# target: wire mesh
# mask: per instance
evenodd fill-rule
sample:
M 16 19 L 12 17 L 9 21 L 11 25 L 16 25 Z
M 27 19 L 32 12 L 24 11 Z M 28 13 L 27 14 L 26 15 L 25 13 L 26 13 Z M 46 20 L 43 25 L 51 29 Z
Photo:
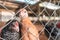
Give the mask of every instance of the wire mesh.
M 36 40 L 43 40 L 40 37 L 43 32 L 45 33 L 45 35 L 48 35 L 48 39 L 47 40 L 60 40 L 60 31 L 59 31 L 60 29 L 56 27 L 57 22 L 59 22 L 60 19 L 56 20 L 56 17 L 58 16 L 60 18 L 60 16 L 58 16 L 57 12 L 55 11 L 60 10 L 60 9 L 57 9 L 57 10 L 54 9 L 49 9 L 47 7 L 43 7 L 43 10 L 40 12 L 41 7 L 39 7 L 39 11 L 40 13 L 37 16 L 36 13 L 31 9 L 29 4 L 26 4 L 26 6 L 23 7 L 23 8 L 27 8 L 28 7 L 28 9 L 36 16 L 37 19 L 34 22 L 32 22 L 34 25 L 39 20 L 40 22 L 44 26 L 43 29 L 39 32 L 39 36 L 37 37 L 33 33 L 29 31 L 29 28 L 28 27 L 26 33 L 24 34 L 19 40 L 22 40 L 24 38 L 24 35 L 26 35 L 27 33 L 29 33 L 32 35 L 36 38 Z M 53 3 L 56 4 L 57 1 L 58 5 L 56 7 L 59 6 L 60 7 L 59 3 L 60 4 L 60 0 L 54 0 L 52 1 L 52 0 L 49 0 L 47 5 L 48 7 L 52 5 L 49 5 L 49 3 Z M 43 19 L 42 21 L 40 21 L 41 19 L 39 17 L 41 17 L 41 15 L 43 15 L 42 17 L 44 18 L 43 16 L 44 16 L 44 12 L 46 12 L 45 14 L 47 14 L 48 19 Z M 4 6 L 4 3 L 1 4 L 0 2 L 0 6 L 4 7 L 6 10 L 10 10 L 8 8 Z M 14 19 L 11 19 L 11 20 L 14 20 L 15 19 L 16 14 L 18 14 L 20 12 L 20 9 L 17 11 L 17 13 L 14 15 Z M 49 12 L 47 11 L 47 9 L 50 10 L 54 11 L 51 13 L 51 15 L 49 14 Z M 47 2 L 46 0 L 40 0 L 41 3 L 46 1 Z M 2 27 L 2 28 L 6 27 L 9 23 L 12 22 L 12 21 L 9 22 L 8 24 Z M 47 22 L 45 24 L 42 22 L 44 20 L 45 21 L 47 20 Z M 0 39 L 5 40 L 5 39 L 0 37 Z M 55 17 L 52 19 L 50 17 Z M 52 28 L 50 28 L 51 26 Z M 57 30 L 57 31 L 54 30 Z M 23 24 L 23 25 L 25 25 Z M 39 3 L 40 4 L 40 3 Z M 21 5 L 22 6 L 22 5 Z M 49 6 L 48 6 L 49 5 Z M 54 5 L 53 5 L 54 6 Z M 12 13 L 12 12 L 11 12 Z M 52 26 L 53 26 L 53 27 Z M 48 27 L 48 28 L 47 28 Z M 32 31 L 33 31 L 33 30 Z M 57 32 L 58 31 L 58 32 Z M 55 32 L 56 32 L 56 33 Z M 39 38 L 39 39 L 38 39 Z

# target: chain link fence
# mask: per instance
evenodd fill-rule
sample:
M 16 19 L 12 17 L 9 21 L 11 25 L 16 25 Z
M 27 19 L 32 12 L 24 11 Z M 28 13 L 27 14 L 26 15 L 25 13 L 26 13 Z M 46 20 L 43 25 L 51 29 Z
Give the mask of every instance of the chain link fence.
M 39 36 L 42 34 L 43 31 L 48 38 L 47 40 L 60 40 L 60 29 L 57 27 L 56 26 L 57 23 L 60 22 L 60 14 L 59 16 L 60 10 L 60 0 L 48 0 L 50 1 L 44 0 L 40 0 L 40 3 L 38 3 L 39 7 L 38 11 L 39 9 L 38 15 L 29 7 L 33 5 L 25 4 L 27 5 L 22 8 L 27 8 L 28 6 L 28 8 L 33 14 L 34 15 L 36 16 L 36 21 L 35 19 L 32 23 L 34 24 L 39 20 L 42 25 L 44 26 L 42 30 L 39 32 Z M 36 38 L 36 40 L 38 40 L 38 38 L 41 40 L 41 38 L 39 37 L 37 37 L 32 33 L 28 30 L 30 29 L 28 27 L 26 32 L 28 32 Z M 15 16 L 21 11 L 18 10 L 13 17 L 15 17 L 9 22 L 9 23 L 4 26 L 3 27 L 3 28 L 9 24 L 11 22 L 12 22 L 12 20 L 14 20 L 16 17 Z M 10 10 L 8 8 L 4 6 L 4 3 L 1 4 L 0 2 L 0 6 L 4 7 L 6 10 Z M 22 40 L 25 34 L 26 36 L 26 33 L 25 33 L 19 40 Z M 6 39 L 4 39 L 0 37 L 0 39 L 4 40 Z M 22 6 L 22 5 L 21 4 L 21 6 Z M 11 11 L 11 13 L 12 13 L 12 12 Z M 41 17 L 41 15 L 42 15 L 42 16 Z M 8 36 L 8 38 L 9 38 L 9 37 Z

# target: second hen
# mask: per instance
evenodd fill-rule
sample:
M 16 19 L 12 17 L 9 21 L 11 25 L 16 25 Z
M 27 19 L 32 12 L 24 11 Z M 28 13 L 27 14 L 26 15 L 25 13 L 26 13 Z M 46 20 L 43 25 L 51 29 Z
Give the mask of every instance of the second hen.
M 3 38 L 2 40 L 19 40 L 19 36 L 20 34 L 19 34 L 19 27 L 20 27 L 19 22 L 17 20 L 14 20 L 9 24 L 7 26 L 1 30 L 1 38 Z M 6 23 L 9 23 L 11 20 Z M 0 39 L 1 40 L 1 39 Z

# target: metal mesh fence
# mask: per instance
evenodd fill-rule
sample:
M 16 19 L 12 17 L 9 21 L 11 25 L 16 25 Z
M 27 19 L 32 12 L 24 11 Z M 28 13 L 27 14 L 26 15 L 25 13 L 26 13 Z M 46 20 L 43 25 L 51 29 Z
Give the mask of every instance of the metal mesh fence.
M 37 16 L 36 13 L 31 9 L 29 4 L 26 4 L 26 6 L 23 7 L 24 8 L 28 7 L 28 8 L 36 16 L 37 19 L 36 20 L 34 20 L 34 22 L 31 23 L 35 24 L 39 20 L 40 22 L 44 26 L 43 29 L 39 32 L 39 36 L 37 37 L 32 32 L 30 32 L 28 27 L 26 33 L 20 38 L 19 40 L 22 40 L 25 34 L 26 35 L 27 32 L 28 32 L 36 38 L 36 40 L 43 40 L 39 36 L 41 36 L 42 32 L 44 32 L 45 34 L 48 38 L 47 40 L 60 40 L 60 29 L 56 27 L 56 24 L 59 22 L 60 19 L 60 15 L 58 15 L 57 11 L 60 10 L 59 8 L 60 8 L 60 0 L 57 1 L 57 0 L 54 0 L 52 1 L 52 0 L 46 1 L 46 0 L 40 0 L 39 6 L 40 6 L 38 10 L 39 10 L 39 14 Z M 9 23 L 12 22 L 12 20 L 14 20 L 15 19 L 15 15 L 18 14 L 20 11 L 17 11 L 17 13 L 13 16 L 14 18 L 8 23 L 7 25 L 3 26 L 3 28 L 8 25 Z M 0 6 L 4 7 L 6 10 L 10 10 L 7 7 L 4 6 L 4 3 L 2 3 L 2 4 L 0 3 Z M 52 12 L 50 14 L 48 10 L 52 10 Z M 0 39 L 5 40 L 6 40 L 0 37 Z M 42 6 L 43 8 L 42 10 L 40 10 Z M 42 15 L 42 18 L 41 18 L 41 15 Z M 47 14 L 47 16 L 45 14 Z M 45 22 L 45 21 L 47 21 Z M 34 31 L 32 30 L 32 31 Z M 59 12 L 60 12 L 60 11 Z M 42 21 L 41 21 L 42 20 Z M 38 38 L 39 38 L 39 39 Z

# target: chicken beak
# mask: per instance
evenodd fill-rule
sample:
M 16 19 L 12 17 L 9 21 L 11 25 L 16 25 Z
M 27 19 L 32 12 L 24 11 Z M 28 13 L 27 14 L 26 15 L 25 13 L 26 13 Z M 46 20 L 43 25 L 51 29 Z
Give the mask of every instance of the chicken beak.
M 18 25 L 15 29 L 18 33 L 19 31 L 19 27 Z
M 17 21 L 14 23 L 14 30 L 18 32 L 19 32 L 19 25 Z

